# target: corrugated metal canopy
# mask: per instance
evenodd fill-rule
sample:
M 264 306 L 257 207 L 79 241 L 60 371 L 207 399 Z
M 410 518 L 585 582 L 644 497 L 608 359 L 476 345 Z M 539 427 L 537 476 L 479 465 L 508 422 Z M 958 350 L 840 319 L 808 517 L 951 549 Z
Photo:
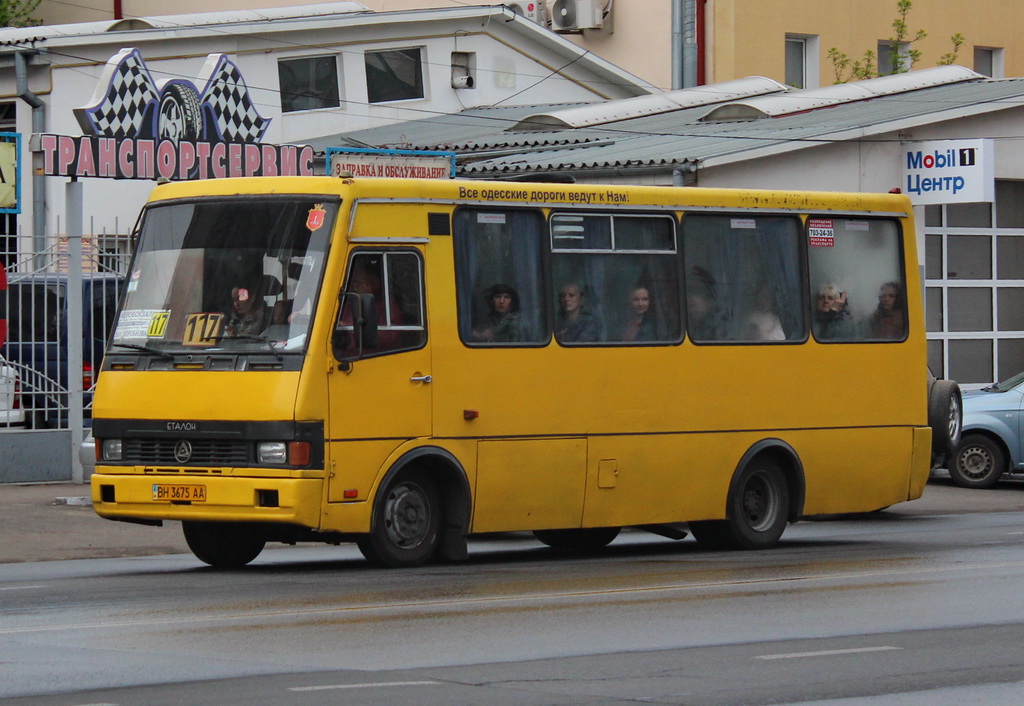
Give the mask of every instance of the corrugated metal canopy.
M 533 173 L 639 170 L 663 170 L 696 163 L 708 166 L 757 157 L 761 154 L 798 150 L 961 117 L 1017 107 L 1024 98 L 1024 79 L 976 79 L 912 89 L 776 117 L 736 122 L 701 122 L 706 106 L 685 109 L 594 126 L 538 132 L 511 132 L 506 129 L 518 119 L 539 111 L 538 107 L 486 108 L 316 140 L 318 147 L 348 145 L 457 150 L 459 175 L 481 178 Z

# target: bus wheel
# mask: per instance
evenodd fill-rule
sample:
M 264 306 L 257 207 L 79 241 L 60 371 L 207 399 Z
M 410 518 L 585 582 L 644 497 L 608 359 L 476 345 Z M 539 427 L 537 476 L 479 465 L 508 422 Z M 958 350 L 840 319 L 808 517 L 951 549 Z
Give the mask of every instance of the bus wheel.
M 246 565 L 256 558 L 264 548 L 266 541 L 259 529 L 250 524 L 240 523 L 220 523 L 185 521 L 181 524 L 187 544 L 195 556 L 205 563 L 217 568 L 238 568 Z
M 932 429 L 933 439 L 933 454 L 946 460 L 954 454 L 960 441 L 962 426 L 962 394 L 956 382 L 936 378 L 929 387 L 928 412 L 929 425 Z
M 966 488 L 982 489 L 993 488 L 1007 467 L 1006 457 L 999 445 L 985 436 L 974 434 L 970 434 L 964 437 L 948 466 L 950 478 L 955 485 Z
M 600 550 L 612 542 L 620 534 L 621 528 L 614 527 L 594 528 L 551 530 L 537 530 L 533 532 L 535 538 L 544 544 L 560 552 L 574 554 L 589 554 Z
M 374 510 L 370 533 L 356 541 L 365 558 L 375 565 L 392 568 L 419 566 L 432 559 L 439 547 L 441 520 L 441 505 L 436 487 L 432 480 L 422 472 L 414 471 L 398 474 L 378 497 L 377 504 Z
M 767 461 L 755 462 L 739 472 L 732 485 L 727 503 L 727 520 L 691 522 L 688 527 L 697 541 L 705 548 L 720 549 L 730 548 L 763 549 L 773 547 L 780 539 L 788 520 L 790 500 L 787 482 L 780 468 L 773 463 Z

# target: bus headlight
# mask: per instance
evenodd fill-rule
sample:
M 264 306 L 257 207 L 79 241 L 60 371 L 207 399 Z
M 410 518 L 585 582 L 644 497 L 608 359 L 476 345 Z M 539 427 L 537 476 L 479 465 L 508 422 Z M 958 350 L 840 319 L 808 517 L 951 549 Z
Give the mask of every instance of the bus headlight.
M 257 443 L 257 460 L 259 464 L 276 465 L 283 465 L 288 463 L 287 452 L 287 443 L 279 441 L 266 441 Z
M 104 461 L 119 461 L 123 459 L 123 445 L 121 439 L 103 439 L 101 446 L 101 459 Z
M 296 441 L 286 442 L 280 441 L 257 442 L 256 453 L 258 463 L 266 465 L 289 465 L 303 467 L 310 464 L 311 447 L 308 441 Z

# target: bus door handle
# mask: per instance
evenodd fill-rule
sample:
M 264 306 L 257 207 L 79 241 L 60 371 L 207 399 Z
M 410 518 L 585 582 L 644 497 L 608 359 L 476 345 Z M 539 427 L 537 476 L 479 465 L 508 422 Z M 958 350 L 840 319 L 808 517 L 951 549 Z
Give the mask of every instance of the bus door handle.
M 423 383 L 428 384 L 432 382 L 432 375 L 425 375 L 423 376 L 414 376 L 410 378 L 410 381 L 414 383 L 419 382 Z

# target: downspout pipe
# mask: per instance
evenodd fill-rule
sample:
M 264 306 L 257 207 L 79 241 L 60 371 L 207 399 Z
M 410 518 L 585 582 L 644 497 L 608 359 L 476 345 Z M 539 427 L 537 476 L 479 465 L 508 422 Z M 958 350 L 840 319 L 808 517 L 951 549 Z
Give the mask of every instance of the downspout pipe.
M 36 52 L 16 52 L 14 56 L 16 72 L 16 85 L 17 95 L 32 108 L 32 134 L 42 134 L 45 129 L 45 103 L 35 94 L 29 90 L 28 85 L 27 68 L 28 64 L 27 56 L 32 55 Z M 33 169 L 32 185 L 33 213 L 33 249 L 36 254 L 41 253 L 45 250 L 46 204 L 45 177 L 39 169 Z
M 672 89 L 677 90 L 701 85 L 698 67 L 700 49 L 698 19 L 698 0 L 672 0 Z

